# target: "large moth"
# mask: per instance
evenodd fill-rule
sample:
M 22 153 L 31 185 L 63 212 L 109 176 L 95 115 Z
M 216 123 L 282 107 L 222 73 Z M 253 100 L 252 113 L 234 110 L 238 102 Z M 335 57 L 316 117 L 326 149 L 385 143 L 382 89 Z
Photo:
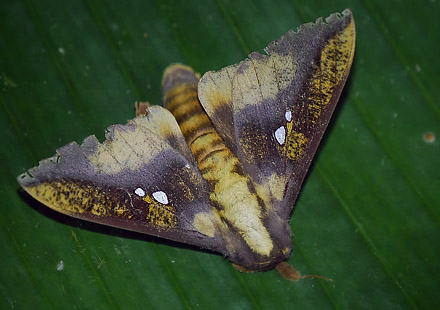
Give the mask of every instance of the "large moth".
M 73 142 L 59 149 L 53 157 L 40 161 L 39 165 L 18 177 L 18 182 L 33 197 L 54 210 L 77 218 L 161 237 L 219 252 L 241 270 L 264 271 L 281 266 L 290 256 L 292 249 L 292 235 L 289 225 L 289 218 L 303 181 L 318 145 L 328 124 L 350 70 L 355 49 L 355 24 L 351 13 L 348 9 L 341 13 L 303 25 L 295 32 L 291 30 L 265 47 L 265 54 L 253 53 L 241 62 L 216 71 L 207 72 L 201 78 L 189 67 L 182 65 L 172 65 L 166 69 L 163 78 L 163 107 L 142 105 L 141 114 L 124 125 L 113 125 L 108 128 L 105 141 L 101 143 L 93 136 L 87 137 L 81 145 Z

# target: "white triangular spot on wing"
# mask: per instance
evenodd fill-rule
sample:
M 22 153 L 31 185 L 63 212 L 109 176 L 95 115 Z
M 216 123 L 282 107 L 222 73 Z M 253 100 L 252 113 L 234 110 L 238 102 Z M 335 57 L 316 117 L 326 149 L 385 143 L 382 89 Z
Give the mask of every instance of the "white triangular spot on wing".
M 285 118 L 289 123 L 292 119 L 292 113 L 291 111 L 287 111 L 285 114 Z
M 275 132 L 275 137 L 279 144 L 282 145 L 284 144 L 285 140 L 285 130 L 284 126 L 280 126 Z
M 160 203 L 165 204 L 165 205 L 168 204 L 168 199 L 166 194 L 162 191 L 157 191 L 152 194 L 153 198 Z
M 135 190 L 135 194 L 136 194 L 141 197 L 144 197 L 145 196 L 145 192 L 142 188 L 138 188 Z

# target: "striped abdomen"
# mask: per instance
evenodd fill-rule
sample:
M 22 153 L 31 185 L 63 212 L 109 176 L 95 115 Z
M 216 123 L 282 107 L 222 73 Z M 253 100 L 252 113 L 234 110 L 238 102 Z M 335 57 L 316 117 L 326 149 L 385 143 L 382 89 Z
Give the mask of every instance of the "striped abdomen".
M 272 241 L 267 230 L 262 221 L 264 217 L 264 207 L 256 194 L 252 183 L 238 159 L 225 144 L 213 126 L 208 116 L 202 107 L 197 96 L 197 90 L 198 78 L 191 68 L 180 65 L 172 65 L 165 72 L 163 81 L 164 105 L 174 115 L 191 150 L 197 162 L 198 168 L 209 185 L 211 203 L 224 223 L 238 233 L 253 252 L 265 256 L 269 256 L 273 247 Z
M 232 155 L 232 154 L 214 128 L 211 122 L 199 102 L 197 95 L 197 89 L 198 79 L 196 75 L 187 68 L 179 65 L 175 65 L 167 69 L 164 76 L 164 106 L 174 115 L 191 150 L 202 172 L 209 168 L 203 165 L 205 161 L 216 152 L 221 152 L 225 160 Z M 166 81 L 170 82 L 167 85 Z

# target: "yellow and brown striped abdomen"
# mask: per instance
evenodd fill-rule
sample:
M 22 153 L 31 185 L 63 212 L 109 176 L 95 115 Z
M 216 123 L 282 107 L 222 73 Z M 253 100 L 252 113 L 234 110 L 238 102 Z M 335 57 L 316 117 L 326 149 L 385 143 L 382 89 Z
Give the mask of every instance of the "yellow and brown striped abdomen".
M 214 152 L 223 152 L 226 157 L 232 155 L 223 142 L 223 141 L 214 128 L 198 99 L 197 92 L 198 78 L 191 68 L 181 65 L 173 65 L 168 67 L 164 74 L 163 86 L 164 92 L 164 106 L 174 115 L 191 150 L 200 168 L 202 168 L 204 160 Z
M 245 173 L 241 163 L 235 155 L 226 145 L 215 129 L 206 113 L 198 100 L 197 92 L 198 78 L 191 68 L 181 65 L 172 65 L 166 69 L 163 80 L 164 106 L 174 115 L 189 146 L 197 162 L 198 167 L 210 188 L 210 197 L 211 203 L 222 223 L 226 223 L 229 228 L 234 228 L 252 251 L 268 258 L 273 248 L 273 244 L 269 234 L 262 221 L 265 216 L 261 202 L 258 198 L 249 176 Z

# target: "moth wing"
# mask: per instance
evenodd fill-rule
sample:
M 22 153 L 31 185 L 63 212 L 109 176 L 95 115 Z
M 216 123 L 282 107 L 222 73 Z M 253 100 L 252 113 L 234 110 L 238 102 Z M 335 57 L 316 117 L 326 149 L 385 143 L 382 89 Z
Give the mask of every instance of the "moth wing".
M 234 107 L 232 97 L 233 79 L 241 63 L 240 63 L 223 68 L 218 71 L 210 71 L 204 74 L 199 81 L 198 88 L 198 96 L 201 104 L 213 123 L 217 131 L 230 149 L 236 154 L 238 149 L 238 147 L 235 133 L 234 118 Z
M 40 162 L 39 166 L 32 169 L 18 177 L 18 181 L 25 190 L 35 198 L 52 209 L 71 216 L 90 221 L 157 236 L 222 252 L 220 248 L 214 225 L 214 220 L 209 205 L 209 197 L 207 185 L 196 166 L 194 160 L 177 123 L 169 111 L 159 106 L 147 107 L 147 116 L 138 117 L 123 125 L 114 125 L 108 128 L 105 141 L 101 143 L 93 136 L 87 137 L 81 145 L 73 142 L 57 150 L 57 155 Z
M 227 145 L 238 157 L 251 177 L 262 197 L 269 197 L 280 215 L 288 216 L 298 192 L 341 93 L 351 67 L 354 54 L 355 38 L 354 20 L 350 11 L 346 10 L 341 14 L 333 14 L 324 21 L 320 18 L 314 23 L 302 25 L 297 32 L 290 31 L 264 49 L 267 55 L 253 53 L 239 64 L 214 72 L 208 72 L 201 79 L 199 86 L 199 99 Z

